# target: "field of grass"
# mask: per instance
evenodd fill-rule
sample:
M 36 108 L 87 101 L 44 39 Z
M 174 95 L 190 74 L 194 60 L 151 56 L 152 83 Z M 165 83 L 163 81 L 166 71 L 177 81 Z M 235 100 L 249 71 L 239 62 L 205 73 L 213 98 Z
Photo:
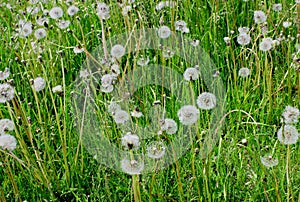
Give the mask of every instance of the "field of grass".
M 22 1 L 0 0 L 0 170 L 0 201 L 214 201 L 300 201 L 300 145 L 298 140 L 300 96 L 300 0 L 280 0 L 230 0 L 196 1 L 183 0 L 171 1 L 115 0 L 97 1 L 87 0 L 38 0 Z M 204 92 L 209 92 L 215 99 L 203 99 L 212 108 L 206 109 L 199 103 Z M 189 104 L 192 110 L 182 109 Z M 146 38 L 141 37 L 146 31 Z

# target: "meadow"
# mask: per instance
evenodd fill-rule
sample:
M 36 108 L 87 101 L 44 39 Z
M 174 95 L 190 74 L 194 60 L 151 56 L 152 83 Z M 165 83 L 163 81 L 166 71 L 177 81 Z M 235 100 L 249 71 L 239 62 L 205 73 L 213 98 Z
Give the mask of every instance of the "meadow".
M 236 0 L 191 1 L 187 0 L 168 1 L 118 0 L 93 1 L 89 0 L 34 0 L 24 1 L 0 0 L 0 181 L 0 201 L 195 201 L 300 201 L 300 146 L 299 142 L 300 72 L 300 0 L 295 0 Z

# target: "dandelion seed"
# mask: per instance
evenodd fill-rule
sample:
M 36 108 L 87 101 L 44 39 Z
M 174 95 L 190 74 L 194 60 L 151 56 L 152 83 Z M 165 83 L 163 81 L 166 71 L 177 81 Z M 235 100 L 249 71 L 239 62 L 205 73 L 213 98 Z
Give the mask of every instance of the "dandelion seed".
M 147 146 L 146 151 L 147 149 L 147 156 L 154 159 L 158 159 L 162 158 L 165 154 L 165 150 L 166 150 L 165 146 L 162 142 L 154 141 L 156 142 L 152 142 L 148 145 Z
M 289 125 L 284 125 L 279 129 L 277 133 L 278 139 L 281 143 L 286 144 L 284 145 L 295 144 L 297 142 L 298 138 L 299 135 L 297 130 L 296 127 Z
M 21 27 L 19 32 L 20 36 L 24 38 L 28 36 L 32 33 L 32 24 L 30 22 L 26 22 L 26 23 L 20 26 Z
M 166 133 L 172 135 L 170 134 L 174 134 L 176 133 L 178 128 L 177 127 L 177 123 L 172 119 L 167 118 L 163 120 L 161 126 L 161 131 L 166 131 Z
M 49 19 L 45 17 L 43 17 L 38 19 L 37 18 L 36 23 L 40 26 L 45 26 L 46 23 L 48 26 L 49 23 Z
M 109 85 L 105 86 L 101 86 L 101 91 L 105 93 L 109 93 L 113 91 L 114 87 L 113 85 Z
M 164 58 L 169 59 L 167 58 L 172 58 L 174 55 L 176 53 L 168 48 L 167 48 L 163 50 L 162 55 Z
M 119 74 L 120 76 L 120 68 L 118 64 L 113 64 L 110 69 L 111 73 L 112 76 L 117 77 Z
M 65 29 L 69 27 L 70 23 L 70 21 L 68 20 L 60 20 L 55 24 L 61 29 Z
M 140 144 L 139 137 L 137 135 L 130 133 L 125 134 L 121 139 L 121 142 L 122 146 L 129 150 L 134 150 L 139 148 Z
M 100 18 L 101 19 L 105 20 L 106 19 L 110 18 L 110 10 L 108 5 L 104 3 L 98 3 L 97 6 L 97 14 Z
M 200 109 L 208 110 L 213 109 L 216 105 L 216 98 L 214 94 L 208 92 L 204 92 L 200 94 L 197 99 L 197 104 Z
M 5 150 L 6 149 L 10 151 L 11 151 L 15 149 L 17 145 L 17 141 L 16 141 L 15 137 L 10 135 L 4 134 L 5 135 L 1 135 L 0 138 L 0 147 Z
M 263 38 L 259 45 L 259 49 L 262 51 L 267 51 L 271 50 L 273 41 L 271 38 Z
M 59 7 L 55 7 L 51 9 L 49 13 L 50 17 L 53 19 L 57 19 L 62 17 L 63 15 L 63 10 Z
M 162 10 L 166 5 L 167 4 L 163 1 L 161 2 L 159 2 L 156 6 L 156 10 Z
M 114 115 L 117 110 L 121 110 L 121 109 L 120 105 L 115 102 L 111 102 L 108 106 L 108 112 L 112 115 Z
M 197 68 L 191 67 L 192 68 L 187 68 L 184 73 L 184 75 L 183 75 L 185 80 L 189 81 L 193 80 L 197 80 L 199 77 L 199 70 Z
M 38 40 L 43 38 L 46 37 L 46 30 L 44 28 L 40 28 L 38 29 L 34 32 L 34 36 L 35 36 L 37 40 L 38 38 Z
M 248 77 L 250 74 L 250 69 L 245 67 L 243 67 L 239 69 L 238 74 L 240 77 Z
M 127 16 L 128 14 L 132 9 L 132 7 L 128 5 L 129 6 L 124 6 L 122 9 L 122 14 L 123 16 Z
M 167 38 L 171 35 L 171 31 L 169 27 L 167 26 L 161 26 L 158 30 L 158 36 L 163 39 Z
M 54 93 L 61 93 L 63 90 L 61 85 L 58 85 L 54 87 L 53 86 L 52 91 Z
M 79 10 L 79 8 L 73 5 L 71 6 L 67 9 L 67 12 L 69 16 L 73 16 L 77 14 Z
M 113 117 L 115 122 L 118 124 L 123 124 L 129 120 L 130 118 L 129 114 L 125 111 L 123 110 L 117 110 L 114 115 Z
M 298 108 L 290 106 L 286 106 L 286 107 L 283 113 L 282 114 L 284 123 L 289 124 L 297 123 L 300 115 L 300 112 Z
M 249 44 L 251 39 L 250 35 L 248 34 L 241 34 L 237 37 L 237 41 L 240 45 L 244 46 Z
M 139 108 L 135 108 L 131 113 L 131 116 L 134 117 L 139 118 L 143 116 L 143 113 L 142 112 L 137 109 Z
M 195 106 L 189 105 L 185 105 L 178 110 L 177 115 L 179 119 L 180 122 L 184 125 L 191 125 L 195 123 L 198 119 L 199 111 Z
M 116 45 L 114 45 L 111 49 L 111 53 L 112 57 L 116 58 L 117 59 L 121 58 L 125 53 L 125 49 L 122 45 L 118 44 Z
M 267 17 L 263 11 L 259 10 L 255 11 L 254 12 L 254 20 L 256 24 L 260 24 L 265 22 L 267 18 Z
M 45 81 L 42 77 L 38 77 L 34 79 L 33 82 L 33 89 L 37 92 L 38 92 L 44 89 L 45 87 Z
M 199 45 L 200 43 L 200 41 L 198 40 L 191 40 L 190 44 L 195 47 Z
M 126 158 L 125 158 L 121 160 L 121 167 L 122 171 L 128 174 L 133 175 L 137 175 L 141 174 L 142 170 L 143 172 L 144 166 L 144 162 L 142 161 L 138 162 L 140 161 L 134 160 L 130 160 Z
M 89 73 L 88 69 L 82 69 L 84 70 L 80 70 L 79 75 L 80 78 L 88 78 L 86 77 L 90 76 L 90 71 Z
M 7 68 L 6 67 L 4 71 L 0 71 L 0 80 L 4 80 L 9 77 L 10 73 L 9 69 Z
M 137 61 L 137 65 L 141 66 L 145 66 L 148 65 L 149 61 L 150 61 L 149 57 L 145 58 L 139 58 Z
M 4 103 L 13 99 L 14 97 L 14 88 L 10 85 L 6 83 L 4 84 L 0 84 L 0 103 Z
M 101 81 L 101 85 L 104 87 L 112 85 L 113 81 L 114 81 L 114 77 L 110 74 L 106 74 L 102 76 Z
M 273 167 L 277 165 L 278 165 L 278 160 L 277 158 L 273 158 L 271 154 L 266 154 L 265 156 L 261 157 L 260 158 L 262 164 L 267 167 Z
M 10 131 L 14 130 L 15 124 L 14 126 L 14 122 L 9 119 L 1 119 L 0 122 L 0 135 L 6 134 L 5 133 L 6 131 Z
M 281 11 L 282 9 L 282 4 L 280 3 L 276 4 L 273 4 L 272 7 L 273 11 Z

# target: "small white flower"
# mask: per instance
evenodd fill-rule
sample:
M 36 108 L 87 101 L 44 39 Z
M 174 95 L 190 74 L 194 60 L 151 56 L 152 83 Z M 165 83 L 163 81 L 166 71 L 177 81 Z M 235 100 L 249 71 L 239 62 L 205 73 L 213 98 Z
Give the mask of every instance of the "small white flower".
M 200 109 L 208 110 L 213 109 L 216 105 L 216 98 L 214 94 L 208 92 L 204 92 L 200 94 L 197 99 L 197 104 Z
M 167 26 L 161 26 L 158 30 L 158 36 L 163 39 L 167 38 L 171 35 L 171 31 L 169 27 Z
M 191 125 L 195 123 L 198 119 L 199 111 L 195 106 L 189 105 L 185 105 L 178 110 L 177 115 L 179 119 L 180 122 L 184 125 Z
M 14 97 L 14 89 L 11 85 L 4 83 L 6 84 L 0 84 L 0 103 L 4 103 L 13 99 Z
M 268 37 L 269 38 L 263 38 L 259 45 L 259 49 L 262 51 L 267 51 L 271 50 L 273 41 L 272 39 Z
M 121 167 L 122 171 L 123 171 L 128 174 L 133 175 L 137 175 L 141 174 L 142 170 L 143 172 L 144 167 L 144 163 L 143 161 L 131 160 L 130 160 L 126 158 L 125 158 L 121 160 Z
M 288 145 L 291 144 L 295 144 L 297 142 L 298 138 L 299 135 L 297 130 L 296 127 L 289 125 L 285 125 L 279 129 L 277 133 L 278 139 L 281 143 Z
M 54 87 L 53 86 L 52 91 L 54 93 L 61 93 L 63 90 L 61 85 L 58 85 Z
M 266 154 L 265 156 L 261 157 L 260 158 L 262 164 L 267 167 L 273 167 L 277 165 L 278 165 L 278 160 L 277 158 L 273 158 L 271 154 Z
M 1 135 L 0 138 L 0 147 L 5 150 L 6 149 L 10 151 L 14 150 L 16 148 L 17 142 L 15 138 L 16 137 L 14 137 L 10 135 L 4 134 L 5 135 Z
M 251 39 L 250 35 L 248 34 L 241 34 L 237 37 L 237 41 L 240 45 L 244 46 L 249 44 Z
M 193 80 L 197 80 L 199 77 L 199 70 L 197 68 L 191 67 L 192 68 L 187 68 L 184 73 L 184 75 L 183 75 L 185 80 L 189 81 Z
M 44 89 L 45 87 L 45 81 L 42 77 L 38 77 L 34 79 L 33 82 L 33 87 L 36 92 L 38 92 Z
M 123 146 L 127 149 L 130 150 L 134 149 L 138 149 L 140 145 L 139 137 L 137 135 L 129 133 L 128 133 L 121 138 L 121 142 L 122 146 Z
M 44 28 L 40 28 L 38 29 L 34 32 L 34 36 L 35 36 L 37 40 L 38 38 L 38 40 L 43 38 L 46 37 L 47 32 L 46 31 Z
M 129 114 L 125 111 L 123 110 L 116 110 L 114 116 L 113 115 L 114 121 L 118 124 L 123 124 L 129 120 L 130 118 Z
M 0 71 L 0 80 L 4 80 L 9 77 L 10 73 L 9 69 L 7 68 L 6 67 L 4 71 Z
M 14 126 L 14 122 L 9 119 L 1 119 L 0 122 L 0 135 L 6 134 L 5 133 L 6 131 L 10 131 L 14 130 L 15 124 Z
M 98 3 L 97 6 L 97 15 L 101 18 L 99 19 L 104 19 L 102 20 L 110 18 L 110 10 L 108 5 L 104 3 Z
M 55 7 L 51 9 L 49 13 L 50 17 L 53 19 L 57 19 L 62 17 L 63 15 L 63 10 L 59 7 Z
M 167 118 L 163 120 L 161 126 L 161 131 L 166 131 L 167 134 L 174 134 L 176 133 L 178 128 L 177 127 L 177 123 L 172 119 Z
M 118 59 L 122 57 L 125 53 L 125 49 L 122 45 L 118 44 L 116 45 L 114 45 L 111 49 L 111 54 L 114 58 Z
M 165 150 L 166 150 L 165 146 L 162 142 L 154 141 L 156 142 L 151 142 L 148 146 L 147 144 L 147 149 L 146 147 L 148 157 L 155 159 L 159 159 L 163 157 L 165 154 Z
M 263 11 L 259 10 L 255 11 L 254 12 L 254 20 L 256 24 L 260 24 L 265 22 L 267 18 L 267 17 Z
M 77 13 L 79 10 L 79 8 L 73 5 L 71 6 L 67 9 L 68 16 L 69 15 L 70 16 L 74 16 L 76 13 L 77 15 Z
M 290 106 L 286 106 L 286 107 L 283 113 L 282 114 L 284 123 L 289 124 L 297 123 L 300 115 L 300 112 L 298 108 Z
M 250 75 L 250 69 L 245 67 L 243 67 L 239 69 L 238 74 L 240 77 L 246 77 Z

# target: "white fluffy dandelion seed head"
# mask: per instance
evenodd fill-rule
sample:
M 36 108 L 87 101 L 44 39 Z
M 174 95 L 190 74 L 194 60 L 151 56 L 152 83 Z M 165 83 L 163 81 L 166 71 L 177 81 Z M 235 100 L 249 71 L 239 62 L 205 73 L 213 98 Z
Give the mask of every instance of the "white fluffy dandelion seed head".
M 34 32 L 34 36 L 35 36 L 37 40 L 38 38 L 38 40 L 43 38 L 46 37 L 47 32 L 46 31 L 44 28 L 40 28 L 38 29 Z
M 244 46 L 249 44 L 251 40 L 251 38 L 249 34 L 241 34 L 237 37 L 237 41 L 240 45 Z
M 112 85 L 114 80 L 114 76 L 110 74 L 106 74 L 102 76 L 101 81 L 101 85 L 104 87 Z
M 283 113 L 282 114 L 284 123 L 289 124 L 297 123 L 300 115 L 300 112 L 298 108 L 290 106 L 286 106 L 286 107 Z
M 143 113 L 139 111 L 137 111 L 136 109 L 131 112 L 131 116 L 134 117 L 139 118 L 143 116 Z
M 101 84 L 101 91 L 105 93 L 109 93 L 113 91 L 114 90 L 114 86 L 113 85 L 109 85 L 103 86 Z
M 63 12 L 62 8 L 58 7 L 54 7 L 50 10 L 49 15 L 52 19 L 57 19 L 62 17 L 63 16 Z
M 91 73 L 87 70 L 89 69 L 82 69 L 84 70 L 80 70 L 79 75 L 80 78 L 87 78 L 90 74 Z
M 247 34 L 249 31 L 250 30 L 249 27 L 239 27 L 238 30 L 239 34 Z
M 197 104 L 200 109 L 208 110 L 213 109 L 216 105 L 216 98 L 214 94 L 208 92 L 204 92 L 200 94 L 197 99 Z
M 121 106 L 115 102 L 111 102 L 108 106 L 108 112 L 112 115 L 114 115 L 117 110 L 121 110 Z
M 137 65 L 142 66 L 146 66 L 149 62 L 150 61 L 149 57 L 145 58 L 139 58 L 137 61 Z
M 224 37 L 223 39 L 226 45 L 229 45 L 231 40 L 231 38 L 229 37 Z
M 282 9 L 282 4 L 280 3 L 276 3 L 278 4 L 273 4 L 272 7 L 273 11 L 281 11 Z
M 10 131 L 14 130 L 14 122 L 9 119 L 1 119 L 0 122 L 0 135 L 3 135 L 6 131 Z
M 123 46 L 119 44 L 115 45 L 111 48 L 111 53 L 112 57 L 113 57 L 117 59 L 121 58 L 125 53 L 125 49 L 124 46 Z
M 132 10 L 132 7 L 129 5 L 122 7 L 122 14 L 123 16 L 127 16 L 130 11 Z
M 110 10 L 108 5 L 104 3 L 100 2 L 102 3 L 98 3 L 97 6 L 97 15 L 101 18 L 99 19 L 104 19 L 102 20 L 110 18 Z
M 190 44 L 195 47 L 199 45 L 200 44 L 200 40 L 194 40 L 196 39 L 192 40 L 191 40 Z
M 239 69 L 238 74 L 240 77 L 248 77 L 250 74 L 250 69 L 245 67 L 243 67 Z
M 33 82 L 33 87 L 36 92 L 38 92 L 44 89 L 45 88 L 45 84 L 46 84 L 44 79 L 42 77 L 38 77 L 34 79 Z
M 144 166 L 144 162 L 142 161 L 132 160 L 125 158 L 121 160 L 121 169 L 126 173 L 132 175 L 137 175 L 141 174 L 142 170 L 143 172 Z
M 115 77 L 119 75 L 120 75 L 120 66 L 118 64 L 114 64 L 110 67 L 111 75 L 113 75 Z
M 53 86 L 52 91 L 54 93 L 61 93 L 63 90 L 61 85 L 58 85 L 54 87 Z
M 184 32 L 187 30 L 185 30 L 187 27 L 187 23 L 185 21 L 181 20 L 177 21 L 175 23 L 175 30 Z
M 49 19 L 45 17 L 43 17 L 38 19 L 37 18 L 36 22 L 39 26 L 43 26 L 46 24 L 44 23 L 49 24 Z
M 263 11 L 259 10 L 255 11 L 254 12 L 254 20 L 256 24 L 260 24 L 265 22 L 267 19 L 267 17 Z
M 7 68 L 6 67 L 4 71 L 0 71 L 0 80 L 4 80 L 9 77 L 10 73 L 9 69 Z
M 195 123 L 198 119 L 199 111 L 195 106 L 189 105 L 185 105 L 178 110 L 177 115 L 179 119 L 180 122 L 184 125 L 191 125 Z
M 158 36 L 163 39 L 167 38 L 171 35 L 171 31 L 169 27 L 167 26 L 161 26 L 158 30 Z
M 129 150 L 134 150 L 139 148 L 140 144 L 139 138 L 136 134 L 128 133 L 126 134 L 121 138 L 121 142 L 122 146 Z
M 262 51 L 267 51 L 271 50 L 273 41 L 272 38 L 266 37 L 268 38 L 263 38 L 259 45 L 259 49 Z
M 57 25 L 60 29 L 65 29 L 69 27 L 70 23 L 70 21 L 68 20 L 60 20 L 56 23 Z
M 299 135 L 297 130 L 296 127 L 289 125 L 284 125 L 279 129 L 277 133 L 278 139 L 281 143 L 288 145 L 291 144 L 295 144 L 297 142 L 298 138 Z
M 73 16 L 76 15 L 79 10 L 79 8 L 73 5 L 71 5 L 67 10 L 67 12 L 69 16 Z
M 270 154 L 266 154 L 265 156 L 261 156 L 260 159 L 262 164 L 267 167 L 273 167 L 277 165 L 278 165 L 278 159 L 271 156 L 273 155 Z
M 21 38 L 22 37 L 24 38 L 28 36 L 32 33 L 32 23 L 28 22 L 25 23 L 20 26 L 19 33 Z
M 73 52 L 76 54 L 82 53 L 84 50 L 84 48 L 80 48 L 79 46 L 75 46 L 73 49 Z
M 161 124 L 161 131 L 166 131 L 167 134 L 175 134 L 177 132 L 178 126 L 177 128 L 177 124 L 173 119 L 167 118 L 163 120 Z
M 156 142 L 151 142 L 146 148 L 147 152 L 147 156 L 154 159 L 160 159 L 165 155 L 165 151 L 166 149 L 164 144 L 162 143 L 164 142 L 154 141 Z
M 0 84 L 0 103 L 4 103 L 13 99 L 14 97 L 14 88 L 10 85 L 6 83 L 4 84 Z
M 0 138 L 0 147 L 5 150 L 6 149 L 10 151 L 11 151 L 15 149 L 17 145 L 17 141 L 16 141 L 15 137 L 10 135 L 4 134 L 5 135 L 1 135 Z
M 197 68 L 191 67 L 192 68 L 187 68 L 184 73 L 184 75 L 183 75 L 185 80 L 189 81 L 193 80 L 197 80 L 199 77 L 199 70 Z
M 176 53 L 169 48 L 167 48 L 162 51 L 162 56 L 167 59 L 170 58 L 172 58 L 174 55 Z
M 121 110 L 116 110 L 114 116 L 113 115 L 114 121 L 118 124 L 123 124 L 129 120 L 130 118 L 129 114 L 124 110 L 123 110 L 119 109 Z
M 293 24 L 290 22 L 286 21 L 282 23 L 282 26 L 285 28 L 287 28 L 291 26 Z

